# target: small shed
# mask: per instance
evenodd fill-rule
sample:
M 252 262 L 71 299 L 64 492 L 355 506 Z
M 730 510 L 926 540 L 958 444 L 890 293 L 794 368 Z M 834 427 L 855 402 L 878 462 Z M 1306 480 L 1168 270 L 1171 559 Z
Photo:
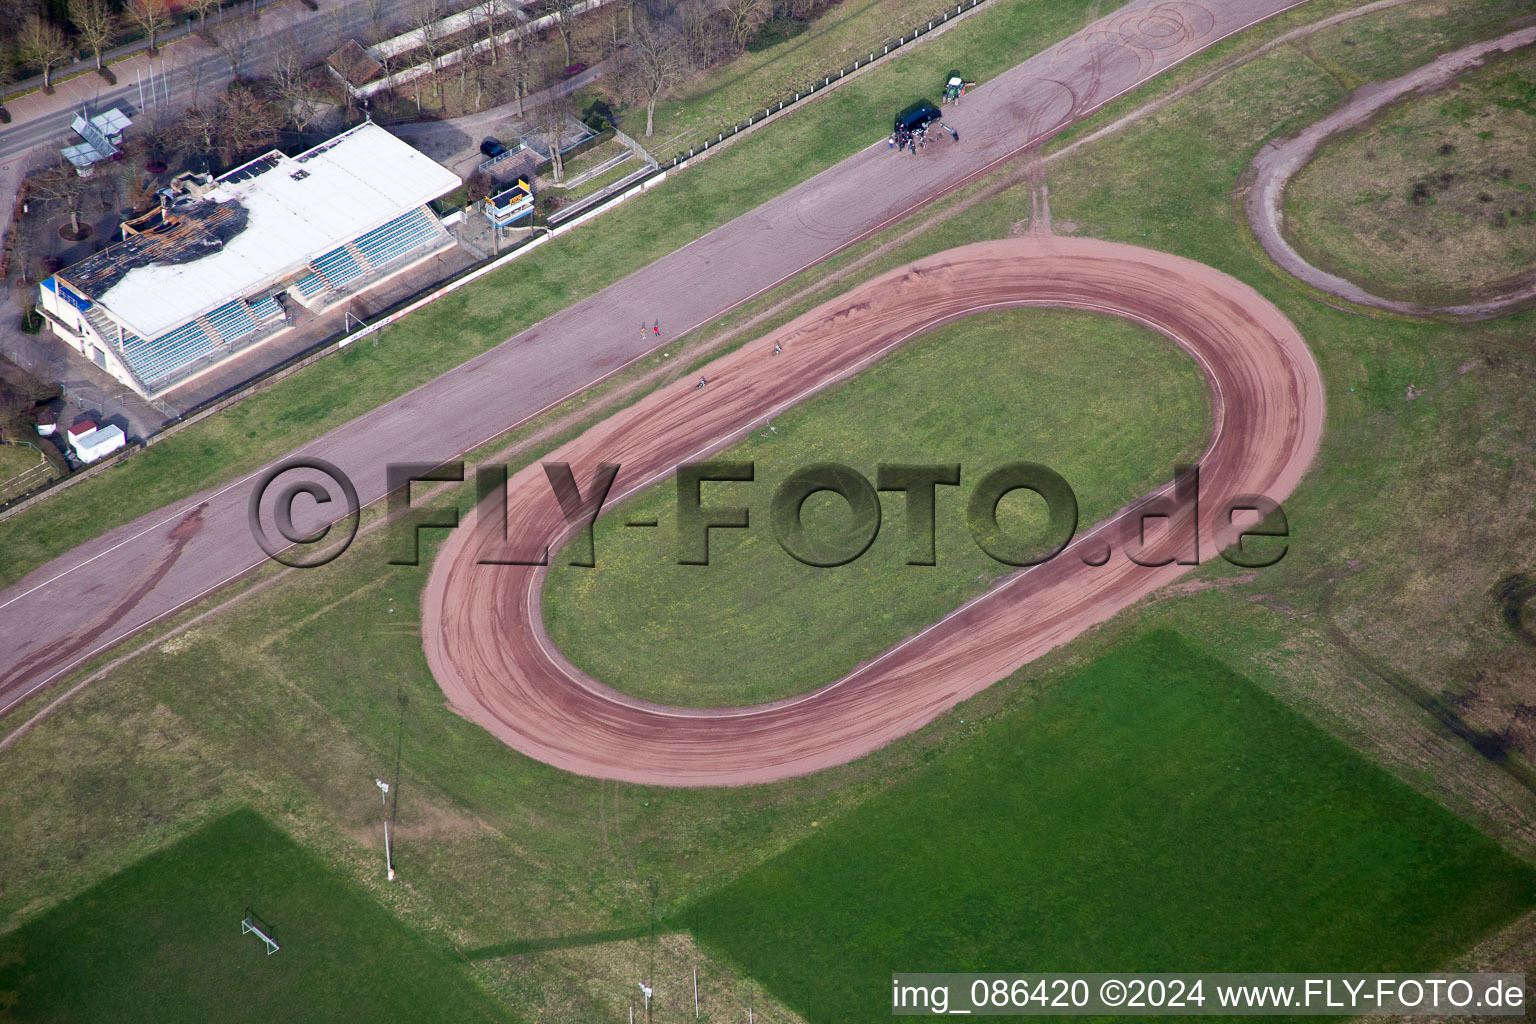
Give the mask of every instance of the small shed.
M 90 421 L 84 421 L 70 428 L 68 432 L 68 442 L 81 462 L 92 463 L 107 455 L 124 447 L 126 443 L 126 437 L 121 428 L 114 425 L 98 428 Z

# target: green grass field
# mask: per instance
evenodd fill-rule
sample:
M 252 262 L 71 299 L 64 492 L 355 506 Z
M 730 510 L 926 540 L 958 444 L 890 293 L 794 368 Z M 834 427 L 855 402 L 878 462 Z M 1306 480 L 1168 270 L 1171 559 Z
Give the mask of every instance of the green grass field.
M 208 1020 L 231 1022 L 390 1020 L 462 1022 L 516 1020 L 479 989 L 452 954 L 401 922 L 248 807 L 218 818 L 184 839 L 140 861 L 0 939 L 0 1019 L 19 1022 L 65 1022 Z M 281 950 L 270 956 L 256 934 L 241 934 L 248 907 L 267 923 Z
M 0 448 L 0 501 L 22 494 L 57 476 L 57 471 L 51 466 L 45 466 L 46 461 L 37 448 L 27 444 L 2 444 Z
M 375 533 L 327 569 L 291 574 L 168 641 L 163 633 L 206 605 L 144 635 L 150 652 L 107 672 L 5 754 L 0 804 L 0 929 L 16 929 L 244 801 L 433 943 L 461 948 L 476 981 L 531 1020 L 623 1020 L 634 982 L 654 961 L 658 991 L 676 1000 L 699 965 L 707 1013 L 738 1022 L 753 999 L 760 1018 L 794 1020 L 740 972 L 763 967 L 766 949 L 732 962 L 675 934 L 649 940 L 651 894 L 657 917 L 691 927 L 686 909 L 913 775 L 942 773 L 982 724 L 1030 703 L 1120 641 L 1162 627 L 1192 638 L 1238 673 L 1515 851 L 1530 851 L 1536 799 L 1513 773 L 1536 752 L 1536 721 L 1527 714 L 1536 656 L 1502 621 L 1497 583 L 1515 571 L 1536 572 L 1528 537 L 1536 534 L 1536 437 L 1529 428 L 1536 387 L 1529 359 L 1536 318 L 1528 314 L 1469 326 L 1350 315 L 1318 302 L 1269 271 L 1241 229 L 1232 193 L 1252 154 L 1271 134 L 1315 121 L 1345 95 L 1338 79 L 1293 46 L 1256 59 L 1132 128 L 1045 165 L 1058 229 L 1157 247 L 1209 263 L 1255 286 L 1292 318 L 1317 353 L 1328 387 L 1329 426 L 1317 466 L 1286 504 L 1294 536 L 1290 556 L 1254 578 L 1217 564 L 1025 667 L 926 728 L 852 764 L 779 785 L 737 790 L 663 790 L 578 779 L 512 753 L 447 709 L 420 651 L 418 595 L 427 571 L 386 566 L 390 546 Z M 814 270 L 729 319 L 730 325 L 783 300 L 777 322 L 887 268 L 960 243 L 1005 235 L 1029 213 L 1029 194 L 1015 187 L 974 203 L 981 185 Z M 1529 11 L 1525 0 L 1470 5 L 1404 4 L 1314 35 L 1310 48 L 1361 78 L 1397 75 Z M 1354 6 L 1351 0 L 1314 0 L 1181 66 L 1087 123 L 1095 128 L 1287 29 Z M 389 889 L 377 877 L 375 776 L 400 763 L 403 782 L 397 851 L 409 882 Z M 1417 699 L 1425 695 L 1506 744 L 1506 758 L 1484 757 L 1447 733 Z M 1530 927 L 1502 949 L 1508 969 L 1524 969 L 1536 951 Z M 203 453 L 214 467 L 259 421 L 248 421 Z M 953 928 L 988 927 L 990 903 L 957 909 Z M 348 396 L 340 385 L 313 395 L 315 415 Z M 1475 937 L 1471 919 L 1458 923 L 1444 951 Z M 4 561 L 34 557 L 0 532 Z M 546 454 L 554 438 L 512 456 L 519 466 Z M 817 295 L 800 290 L 852 269 Z M 367 353 L 352 369 L 373 382 Z M 1429 391 L 1406 402 L 1406 383 Z M 924 229 L 886 250 L 898 233 Z
M 664 703 L 720 706 L 763 702 L 814 689 L 937 619 L 1011 570 L 977 548 L 964 523 L 969 489 L 990 470 L 1019 459 L 1038 462 L 1060 472 L 1076 491 L 1083 530 L 1174 475 L 1174 467 L 1197 456 L 1209 436 L 1206 382 L 1192 361 L 1158 333 L 1126 321 L 1069 311 L 1020 310 L 976 316 L 934 331 L 859 376 L 775 419 L 776 433 L 759 432 L 715 457 L 756 462 L 755 482 L 719 486 L 719 500 L 751 507 L 752 529 L 715 532 L 708 567 L 678 565 L 674 542 L 676 486 L 670 478 L 599 518 L 596 569 L 571 568 L 559 557 L 546 582 L 543 605 L 550 635 L 574 664 L 622 691 Z M 846 567 L 820 568 L 799 564 L 776 545 L 767 510 L 775 487 L 794 470 L 821 460 L 846 463 L 874 482 L 878 463 L 961 463 L 961 486 L 938 489 L 936 566 L 910 566 L 904 495 L 886 494 L 879 537 L 864 555 Z M 825 493 L 806 502 L 803 520 L 811 538 L 833 536 L 850 519 L 846 503 Z M 1043 536 L 1043 502 L 1019 492 L 1003 501 L 1000 517 L 1017 536 Z M 625 521 L 656 517 L 658 531 L 627 530 Z
M 1007 713 L 977 726 L 943 758 L 701 901 L 682 917 L 705 943 L 727 951 L 809 1021 L 878 1021 L 890 1017 L 889 975 L 900 971 L 1399 971 L 1431 969 L 1536 903 L 1536 870 L 1390 776 L 1179 636 L 1162 630 L 1120 646 Z

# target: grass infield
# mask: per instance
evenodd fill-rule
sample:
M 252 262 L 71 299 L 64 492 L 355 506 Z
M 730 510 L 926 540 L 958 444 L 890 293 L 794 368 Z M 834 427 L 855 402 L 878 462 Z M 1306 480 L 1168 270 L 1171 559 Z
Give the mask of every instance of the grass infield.
M 1529 140 L 1536 135 L 1536 49 L 1527 49 L 1495 60 L 1430 96 L 1411 94 L 1359 129 L 1331 139 L 1288 186 L 1285 198 L 1286 237 L 1319 266 L 1348 278 L 1384 297 L 1436 303 L 1469 301 L 1513 287 L 1536 260 L 1536 156 Z
M 888 1020 L 890 973 L 898 971 L 1403 971 L 1432 969 L 1536 902 L 1536 871 L 1173 632 L 1160 629 L 1122 645 L 1003 714 L 971 725 L 972 736 L 935 761 L 784 853 L 707 896 L 684 916 L 701 940 L 748 968 L 788 1005 L 812 1022 Z
M 460 1022 L 514 1019 L 476 986 L 460 963 L 363 894 L 251 809 L 239 809 L 210 823 L 183 840 L 144 859 L 0 939 L 0 1017 L 7 1021 L 67 1022 L 201 1020 L 270 1022 L 393 1020 Z M 248 906 L 264 919 L 281 949 L 270 957 L 258 937 L 240 930 Z
M 634 695 L 672 704 L 727 706 L 771 701 L 822 686 L 947 613 L 1012 569 L 980 551 L 965 525 L 965 505 L 978 481 L 995 468 L 1025 459 L 1060 472 L 1077 494 L 1080 531 L 1173 476 L 1176 463 L 1192 461 L 1206 443 L 1210 418 L 1206 384 L 1194 364 L 1160 334 L 1129 322 L 1075 311 L 1023 309 L 978 315 L 929 333 L 852 380 L 808 401 L 713 458 L 753 461 L 754 483 L 704 485 L 704 504 L 747 504 L 750 529 L 712 531 L 709 566 L 677 565 L 676 484 L 670 477 L 601 517 L 596 527 L 597 567 L 585 570 L 557 558 L 545 586 L 544 607 L 549 633 L 567 656 L 598 679 Z M 775 488 L 798 468 L 826 461 L 848 464 L 874 484 L 879 463 L 961 464 L 960 485 L 936 491 L 936 566 L 912 566 L 904 494 L 886 492 L 878 535 L 868 551 L 848 565 L 825 569 L 800 564 L 777 545 L 768 510 Z M 801 509 L 808 539 L 821 543 L 853 524 L 847 502 L 826 492 L 812 496 Z M 1003 498 L 998 518 L 1013 537 L 1045 537 L 1044 501 L 1021 490 Z M 658 519 L 657 531 L 626 530 L 627 520 Z

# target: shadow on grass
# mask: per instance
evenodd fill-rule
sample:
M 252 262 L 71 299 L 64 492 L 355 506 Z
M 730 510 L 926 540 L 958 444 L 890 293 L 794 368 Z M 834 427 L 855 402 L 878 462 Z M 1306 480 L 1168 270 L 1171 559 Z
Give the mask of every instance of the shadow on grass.
M 624 940 L 648 937 L 652 934 L 651 928 L 647 923 L 623 928 L 536 939 L 514 940 L 508 942 L 464 950 L 462 955 L 471 962 L 552 950 L 574 948 Z

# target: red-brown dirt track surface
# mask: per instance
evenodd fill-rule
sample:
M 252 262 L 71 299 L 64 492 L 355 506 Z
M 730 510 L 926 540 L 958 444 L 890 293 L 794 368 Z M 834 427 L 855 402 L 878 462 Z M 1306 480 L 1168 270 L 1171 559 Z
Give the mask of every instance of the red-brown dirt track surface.
M 662 707 L 621 695 L 579 672 L 556 651 L 544 632 L 539 598 L 546 568 L 480 564 L 483 559 L 532 558 L 570 533 L 543 471 L 537 464 L 514 475 L 506 489 L 511 542 L 480 528 L 455 530 L 436 559 L 423 604 L 424 647 L 432 669 L 454 709 L 527 756 L 579 774 L 662 785 L 741 785 L 781 780 L 850 761 L 924 725 L 939 714 L 1180 576 L 1189 566 L 1143 567 L 1124 557 L 1123 531 L 1139 534 L 1142 501 L 1082 534 L 1054 560 L 1008 576 L 991 590 L 843 678 L 809 694 L 764 706 L 709 710 Z M 1280 311 L 1251 288 L 1211 268 L 1168 254 L 1092 239 L 1036 237 L 966 245 L 883 275 L 706 367 L 707 388 L 682 380 L 601 422 L 547 457 L 570 464 L 583 489 L 599 462 L 621 463 L 608 505 L 725 445 L 807 395 L 863 369 L 894 347 L 942 323 L 981 311 L 1024 305 L 1066 306 L 1120 315 L 1158 329 L 1191 354 L 1211 382 L 1213 435 L 1200 463 L 1200 558 L 1213 558 L 1232 539 L 1231 527 L 1216 522 L 1223 500 L 1247 493 L 1282 501 L 1292 492 L 1317 450 L 1325 412 L 1321 376 L 1302 338 Z M 1106 564 L 1092 567 L 1109 541 L 1114 551 Z

